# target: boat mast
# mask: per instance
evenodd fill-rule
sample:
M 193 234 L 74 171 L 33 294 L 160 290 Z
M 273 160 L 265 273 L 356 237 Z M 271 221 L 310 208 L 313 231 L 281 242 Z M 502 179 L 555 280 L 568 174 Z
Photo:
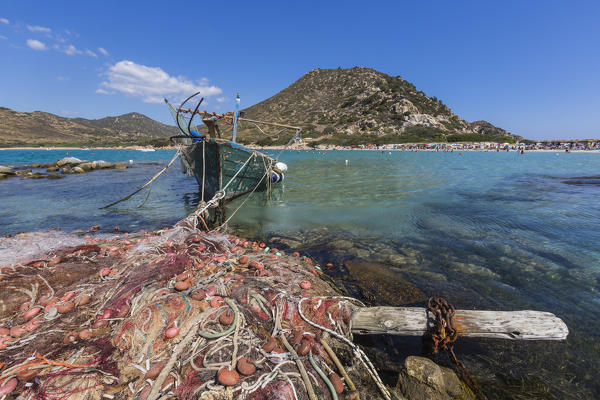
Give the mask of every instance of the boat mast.
M 235 144 L 236 140 L 237 126 L 239 113 L 240 99 L 239 93 L 237 93 L 236 100 L 236 109 L 234 113 L 233 122 L 232 140 Z

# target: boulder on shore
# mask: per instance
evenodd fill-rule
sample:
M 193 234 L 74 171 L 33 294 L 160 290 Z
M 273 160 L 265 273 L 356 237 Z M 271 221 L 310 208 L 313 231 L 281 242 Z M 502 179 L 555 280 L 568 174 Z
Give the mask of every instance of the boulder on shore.
M 404 367 L 399 376 L 396 387 L 397 391 L 410 400 L 431 400 L 474 399 L 472 392 L 463 385 L 453 370 L 438 365 L 426 357 L 408 356 L 404 363 Z

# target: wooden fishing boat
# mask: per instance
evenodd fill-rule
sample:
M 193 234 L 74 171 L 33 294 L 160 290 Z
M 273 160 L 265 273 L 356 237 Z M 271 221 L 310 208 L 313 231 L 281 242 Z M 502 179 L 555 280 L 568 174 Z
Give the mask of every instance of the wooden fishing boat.
M 296 134 L 292 140 L 296 140 L 302 128 L 282 124 L 246 119 L 240 116 L 239 107 L 239 94 L 236 100 L 236 112 L 229 114 L 221 114 L 197 111 L 203 99 L 198 104 L 194 110 L 184 108 L 185 103 L 191 99 L 194 95 L 184 101 L 180 107 L 176 109 L 165 99 L 182 134 L 170 139 L 183 144 L 181 150 L 184 169 L 190 175 L 195 177 L 201 191 L 201 201 L 205 202 L 217 196 L 225 202 L 248 193 L 270 190 L 271 186 L 283 181 L 287 165 L 266 154 L 246 147 L 235 142 L 238 121 L 248 121 L 254 124 L 262 124 L 295 130 Z M 223 138 L 218 125 L 219 120 L 232 125 L 232 140 Z M 199 114 L 203 123 L 207 128 L 207 134 L 200 133 L 199 129 L 193 125 L 193 117 Z

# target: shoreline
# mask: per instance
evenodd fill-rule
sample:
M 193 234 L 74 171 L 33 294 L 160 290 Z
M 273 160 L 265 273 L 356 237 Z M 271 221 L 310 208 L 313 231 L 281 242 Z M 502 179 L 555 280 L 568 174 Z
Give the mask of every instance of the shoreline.
M 263 151 L 274 150 L 303 151 L 373 151 L 406 152 L 469 152 L 492 153 L 514 152 L 518 151 L 517 149 L 503 150 L 498 151 L 494 149 L 467 148 L 463 149 L 458 148 L 452 151 L 436 149 L 408 149 L 380 148 L 349 148 L 342 146 L 329 146 L 325 148 L 308 148 L 307 146 L 297 147 L 273 146 L 266 146 L 262 147 L 254 146 L 247 146 L 253 150 Z M 149 150 L 153 151 L 170 150 L 177 150 L 176 146 L 168 147 L 96 147 L 92 148 L 66 147 L 41 148 L 37 147 L 22 147 L 0 148 L 0 151 L 11 151 L 9 150 L 20 151 L 35 150 L 42 151 L 60 151 L 64 150 L 73 151 L 118 150 L 136 150 L 140 151 Z M 600 153 L 600 149 L 585 150 L 575 149 L 567 152 L 563 149 L 525 149 L 525 153 L 535 152 L 536 153 Z M 419 144 L 404 144 L 401 146 L 415 146 Z

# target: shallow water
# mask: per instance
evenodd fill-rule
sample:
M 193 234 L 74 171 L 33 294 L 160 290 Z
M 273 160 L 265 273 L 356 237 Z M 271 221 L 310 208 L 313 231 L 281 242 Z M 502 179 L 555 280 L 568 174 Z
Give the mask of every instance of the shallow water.
M 229 223 L 233 232 L 258 238 L 294 244 L 322 262 L 333 262 L 336 266 L 330 273 L 353 294 L 361 294 L 342 268 L 344 259 L 359 258 L 382 262 L 429 295 L 445 295 L 456 307 L 500 310 L 531 309 L 554 312 L 566 322 L 572 332 L 566 342 L 519 342 L 460 339 L 455 348 L 490 398 L 600 398 L 599 328 L 600 324 L 600 228 L 598 224 L 600 154 L 531 153 L 453 153 L 431 152 L 330 151 L 326 152 L 286 152 L 280 158 L 290 166 L 284 183 L 267 202 L 261 195 L 251 198 Z M 95 223 L 110 231 L 117 224 L 124 230 L 156 229 L 173 223 L 194 210 L 198 200 L 196 181 L 181 174 L 177 163 L 155 182 L 147 202 L 141 207 L 145 194 L 119 206 L 119 211 L 98 210 L 102 206 L 129 193 L 155 174 L 174 154 L 171 150 L 146 153 L 135 151 L 69 151 L 69 155 L 81 158 L 133 162 L 134 168 L 123 171 L 109 170 L 69 176 L 61 180 L 22 180 L 15 178 L 0 181 L 0 234 L 58 227 L 68 230 L 86 230 Z M 417 339 L 385 338 L 388 347 L 380 355 L 392 370 L 403 355 L 420 353 L 420 343 Z M 0 165 L 52 161 L 64 156 L 66 151 L 4 151 L 0 151 Z M 391 304 L 390 294 L 383 294 L 378 302 Z M 238 207 L 239 201 L 230 204 L 230 211 Z

